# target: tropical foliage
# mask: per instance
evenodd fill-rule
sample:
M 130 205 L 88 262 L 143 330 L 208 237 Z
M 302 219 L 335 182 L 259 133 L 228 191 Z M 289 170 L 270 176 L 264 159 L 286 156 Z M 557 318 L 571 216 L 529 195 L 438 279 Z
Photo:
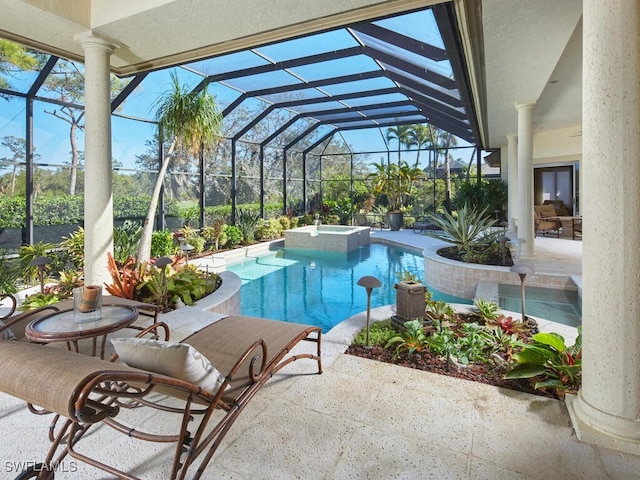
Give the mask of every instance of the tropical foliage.
M 573 346 L 567 346 L 563 337 L 555 332 L 543 333 L 538 333 L 534 335 L 530 344 L 521 343 L 522 350 L 514 354 L 515 365 L 506 373 L 506 377 L 511 379 L 524 378 L 532 379 L 535 383 L 533 388 L 540 389 L 548 389 L 554 391 L 559 397 L 569 392 L 575 392 L 580 388 L 581 378 L 582 343 L 581 327 L 578 327 L 578 336 Z
M 532 321 L 525 323 L 516 320 L 500 311 L 496 303 L 477 298 L 475 312 L 462 314 L 451 309 L 451 314 L 434 319 L 429 315 L 405 322 L 402 326 L 388 320 L 373 323 L 370 329 L 371 347 L 364 348 L 365 329 L 359 332 L 347 352 L 357 354 L 367 352 L 365 356 L 441 373 L 446 372 L 469 373 L 469 379 L 479 378 L 486 374 L 486 379 L 499 379 L 501 387 L 511 385 L 514 389 L 528 391 L 537 390 L 542 394 L 559 398 L 580 388 L 581 366 L 581 328 L 578 329 L 578 336 L 574 346 L 567 347 L 563 337 L 556 333 L 537 333 L 537 323 Z M 435 303 L 427 289 L 427 311 Z
M 400 211 L 407 203 L 413 193 L 413 189 L 417 180 L 424 176 L 424 172 L 416 167 L 410 167 L 408 163 L 400 160 L 398 163 L 392 163 L 386 164 L 382 162 L 374 164 L 375 172 L 370 174 L 369 177 L 373 183 L 373 192 L 377 195 L 385 194 L 389 211 Z

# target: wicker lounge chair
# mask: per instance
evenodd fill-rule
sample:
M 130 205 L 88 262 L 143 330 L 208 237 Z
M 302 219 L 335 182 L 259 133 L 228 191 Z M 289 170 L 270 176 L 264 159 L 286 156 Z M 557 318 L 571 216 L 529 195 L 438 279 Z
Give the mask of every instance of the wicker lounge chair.
M 20 342 L 0 342 L 0 363 L 4 366 L 0 375 L 0 390 L 67 418 L 58 430 L 43 464 L 21 475 L 19 479 L 36 478 L 38 467 L 42 470 L 37 478 L 50 480 L 54 475 L 41 466 L 59 464 L 67 455 L 101 469 L 119 478 L 133 479 L 137 478 L 89 456 L 78 448 L 86 431 L 95 429 L 94 425 L 106 424 L 133 438 L 156 442 L 172 442 L 176 444 L 172 465 L 167 468 L 167 479 L 200 478 L 224 437 L 246 405 L 272 376 L 287 364 L 304 357 L 318 362 L 318 373 L 322 373 L 321 358 L 321 330 L 317 327 L 244 316 L 231 316 L 218 321 L 185 339 L 182 344 L 198 350 L 223 374 L 221 386 L 215 391 L 206 390 L 186 380 L 85 356 L 79 363 L 77 353 Z M 145 413 L 146 409 L 159 410 L 168 416 L 179 417 L 174 430 L 160 433 L 137 430 L 134 425 L 125 425 L 124 412 Z M 317 354 L 305 353 L 293 356 L 289 354 L 292 348 L 304 339 L 316 343 Z M 217 408 L 224 411 L 222 417 L 213 415 Z M 209 425 L 211 418 L 219 419 L 215 425 Z

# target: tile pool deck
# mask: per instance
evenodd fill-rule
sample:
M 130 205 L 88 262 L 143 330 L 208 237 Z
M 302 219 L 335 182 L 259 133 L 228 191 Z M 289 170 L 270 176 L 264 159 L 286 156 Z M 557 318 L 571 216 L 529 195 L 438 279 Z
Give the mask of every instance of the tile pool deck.
M 203 479 L 458 479 L 471 480 L 638 479 L 640 458 L 579 442 L 574 435 L 565 406 L 562 402 L 348 356 L 342 353 L 353 333 L 365 323 L 364 313 L 341 323 L 324 336 L 323 349 L 324 375 L 287 375 L 311 370 L 303 361 L 294 363 L 273 378 L 241 415 L 212 461 Z M 4 433 L 0 479 L 16 477 L 10 470 L 14 462 L 40 460 L 48 446 L 46 439 L 48 419 L 28 413 L 22 402 L 0 393 L 0 430 Z M 101 457 L 118 465 L 145 479 L 167 479 L 166 469 L 171 457 L 171 447 L 136 442 L 101 426 L 105 435 L 91 435 L 88 442 Z M 535 268 L 565 269 L 575 275 L 580 275 L 580 243 L 562 239 L 538 238 L 536 242 Z M 373 234 L 395 242 L 417 245 L 435 240 L 410 232 L 377 232 Z M 106 479 L 110 476 L 79 463 L 75 474 L 59 472 L 55 479 Z M 372 312 L 372 319 L 389 317 L 390 307 L 383 307 Z M 147 419 L 148 424 L 162 423 L 160 414 Z M 68 458 L 66 467 L 76 468 Z

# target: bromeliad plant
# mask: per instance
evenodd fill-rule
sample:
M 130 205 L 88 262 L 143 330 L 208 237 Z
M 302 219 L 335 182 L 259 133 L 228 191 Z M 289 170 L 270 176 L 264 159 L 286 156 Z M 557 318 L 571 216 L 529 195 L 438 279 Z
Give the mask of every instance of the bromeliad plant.
M 427 336 L 424 329 L 422 320 L 418 319 L 414 319 L 406 322 L 404 322 L 404 331 L 388 340 L 386 347 L 388 348 L 396 344 L 396 349 L 393 357 L 396 358 L 405 350 L 409 355 L 423 351 L 427 346 Z
M 581 327 L 578 327 L 578 336 L 574 345 L 570 347 L 566 346 L 564 338 L 556 333 L 538 333 L 532 337 L 533 342 L 529 344 L 521 344 L 522 348 L 520 352 L 514 353 L 512 357 L 516 363 L 506 374 L 505 378 L 513 379 L 522 378 L 529 378 L 535 381 L 534 388 L 554 391 L 557 396 L 562 397 L 567 393 L 573 393 L 579 389 L 581 382 L 581 360 L 582 350 Z

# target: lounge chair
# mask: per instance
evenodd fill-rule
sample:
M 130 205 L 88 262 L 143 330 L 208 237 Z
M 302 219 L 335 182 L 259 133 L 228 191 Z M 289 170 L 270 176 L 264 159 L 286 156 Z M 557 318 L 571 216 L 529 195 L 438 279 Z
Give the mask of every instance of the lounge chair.
M 322 373 L 321 356 L 321 330 L 317 327 L 244 316 L 231 316 L 218 321 L 192 335 L 179 344 L 152 344 L 151 348 L 171 351 L 184 350 L 203 355 L 223 375 L 218 378 L 219 388 L 202 387 L 209 382 L 192 380 L 181 374 L 169 375 L 156 372 L 164 367 L 155 366 L 154 370 L 138 368 L 85 356 L 79 362 L 77 353 L 20 342 L 0 342 L 0 390 L 41 407 L 67 419 L 58 430 L 44 462 L 17 478 L 33 478 L 39 468 L 43 470 L 38 478 L 54 478 L 45 466 L 59 464 L 67 455 L 103 470 L 119 478 L 134 479 L 138 478 L 91 457 L 77 448 L 87 431 L 101 432 L 94 425 L 105 424 L 133 438 L 156 442 L 175 442 L 173 461 L 165 477 L 171 479 L 200 478 L 226 434 L 247 404 L 276 372 L 293 361 L 308 358 L 317 362 L 318 373 Z M 139 430 L 125 423 L 125 411 L 138 414 L 145 409 L 178 418 L 178 422 L 167 421 L 166 425 L 178 424 L 172 431 L 159 433 Z M 290 354 L 291 350 L 302 340 L 314 342 L 317 353 Z M 127 355 L 138 350 L 134 342 L 122 342 L 126 349 L 134 344 Z M 221 417 L 212 415 L 217 408 L 225 411 Z M 202 365 L 202 357 L 195 356 L 197 364 Z M 219 419 L 215 425 L 209 425 L 211 418 Z

